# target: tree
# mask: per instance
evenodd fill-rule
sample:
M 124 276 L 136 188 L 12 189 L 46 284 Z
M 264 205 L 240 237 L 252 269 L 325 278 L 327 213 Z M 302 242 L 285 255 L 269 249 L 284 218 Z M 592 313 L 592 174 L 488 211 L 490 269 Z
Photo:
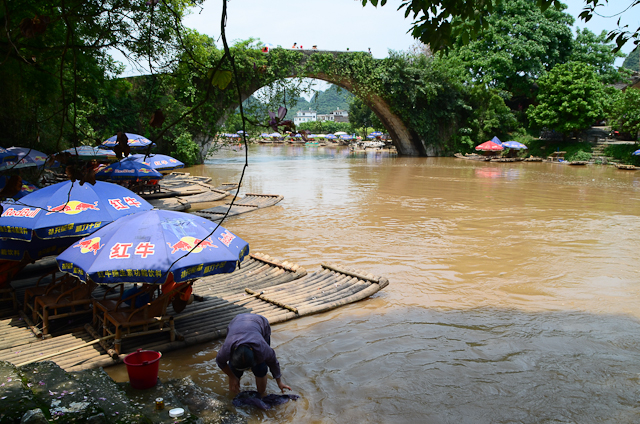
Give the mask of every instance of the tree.
M 538 80 L 540 89 L 538 97 L 538 105 L 528 107 L 527 115 L 533 126 L 555 130 L 566 136 L 575 135 L 579 132 L 590 127 L 595 121 L 603 117 L 607 102 L 609 97 L 599 77 L 592 66 L 577 62 L 570 62 L 557 66 Z
M 466 43 L 479 37 L 490 27 L 486 17 L 492 14 L 505 0 L 403 0 L 398 9 L 405 9 L 405 17 L 412 15 L 414 22 L 411 30 L 413 37 L 430 46 L 432 50 L 440 50 L 450 48 L 455 40 L 460 38 Z M 628 40 L 633 40 L 633 44 L 640 45 L 640 28 L 635 30 L 627 31 L 627 26 L 620 27 L 620 20 L 617 28 L 609 32 L 608 37 L 609 42 L 615 39 L 618 51 Z M 580 16 L 586 23 L 597 13 L 596 8 L 608 2 L 608 0 L 584 0 L 586 6 Z M 559 0 L 535 0 L 535 4 L 544 12 L 551 6 L 559 8 L 564 7 Z M 388 0 L 362 0 L 363 6 L 369 3 L 384 6 Z M 627 10 L 640 5 L 640 0 L 632 0 Z
M 631 88 L 627 88 L 624 92 L 620 93 L 616 98 L 609 113 L 610 123 L 612 128 L 621 132 L 626 132 L 630 134 L 633 140 L 638 140 L 638 135 L 640 131 L 640 90 Z
M 550 8 L 543 12 L 530 0 L 505 0 L 500 2 L 486 19 L 488 26 L 482 37 L 469 42 L 460 34 L 456 39 L 450 55 L 458 56 L 470 71 L 472 80 L 500 90 L 504 90 L 517 97 L 531 97 L 532 86 L 539 77 L 557 64 L 566 62 L 572 50 L 572 35 L 570 27 L 574 20 L 571 16 L 563 12 L 564 8 Z
M 349 106 L 349 121 L 354 129 L 362 128 L 364 132 L 370 127 L 377 130 L 384 129 L 384 125 L 380 121 L 375 114 L 361 99 L 354 97 Z M 362 135 L 366 137 L 366 134 Z
M 4 100 L 0 106 L 0 127 L 6 130 L 2 136 L 23 140 L 25 144 L 50 146 L 60 150 L 60 141 L 67 140 L 73 145 L 96 137 L 87 123 L 86 111 L 100 112 L 100 100 L 112 96 L 114 87 L 109 81 L 123 69 L 107 54 L 109 49 L 118 50 L 135 63 L 145 63 L 149 72 L 162 72 L 167 70 L 176 50 L 180 48 L 181 20 L 188 7 L 203 1 L 177 0 L 126 2 L 119 0 L 14 0 L 1 2 L 0 16 L 4 29 L 0 35 L 0 50 L 3 60 L 0 64 L 0 94 Z
M 622 76 L 614 65 L 615 58 L 625 56 L 619 52 L 614 52 L 614 46 L 606 41 L 606 30 L 597 36 L 588 29 L 581 30 L 577 28 L 576 37 L 571 50 L 570 60 L 592 65 L 604 83 L 612 84 L 621 80 Z

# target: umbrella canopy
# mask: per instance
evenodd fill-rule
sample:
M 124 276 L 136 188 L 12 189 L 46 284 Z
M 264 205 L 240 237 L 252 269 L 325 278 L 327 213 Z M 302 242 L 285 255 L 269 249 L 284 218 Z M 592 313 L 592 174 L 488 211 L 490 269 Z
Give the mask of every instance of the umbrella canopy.
M 275 132 L 268 135 L 271 137 L 281 137 L 281 134 L 277 132 Z
M 502 142 L 502 146 L 507 148 L 519 150 L 522 149 L 528 149 L 528 147 L 522 143 L 515 141 L 507 141 L 503 143 Z
M 117 160 L 115 152 L 111 150 L 103 149 L 98 147 L 86 146 L 79 146 L 76 148 L 72 148 L 62 151 L 81 158 L 100 160 Z
M 271 135 L 267 133 L 262 133 L 261 132 L 260 137 L 270 137 Z
M 325 138 L 329 139 L 333 139 L 337 138 L 336 135 L 332 134 L 329 134 L 325 135 Z
M 25 196 L 17 203 L 3 203 L 3 212 L 0 218 L 0 237 L 23 240 L 31 240 L 33 232 L 42 239 L 88 235 L 97 229 L 119 218 L 135 212 L 150 210 L 153 206 L 133 192 L 119 185 L 100 181 L 93 185 L 86 183 L 82 185 L 68 181 L 64 181 L 38 190 Z
M 149 146 L 155 146 L 155 143 L 143 136 L 137 134 L 129 133 L 125 133 L 125 135 L 128 139 L 128 144 L 131 149 L 143 149 Z M 112 149 L 118 144 L 117 139 L 117 135 L 114 135 L 103 142 L 101 146 Z
M 48 156 L 41 152 L 33 149 L 20 147 L 11 147 L 6 150 L 17 155 L 17 158 L 8 162 L 7 161 L 7 166 L 18 168 L 24 167 L 39 166 L 43 166 L 46 162 Z
M 495 136 L 490 140 L 494 143 L 498 145 L 502 145 L 502 143 L 497 136 Z
M 349 140 L 353 138 L 351 135 L 341 135 L 340 138 L 344 140 Z
M 640 155 L 640 149 L 635 151 L 631 154 L 634 155 Z
M 28 257 L 32 262 L 47 256 L 56 256 L 61 253 L 71 245 L 79 241 L 81 237 L 67 237 L 52 239 L 41 239 L 37 237 L 33 237 L 31 241 L 8 239 L 0 239 L 0 260 L 20 261 Z
M 168 155 L 156 154 L 149 155 L 147 156 L 143 154 L 135 154 L 128 156 L 134 160 L 139 162 L 159 171 L 165 171 L 184 167 L 184 163 Z
M 97 179 L 118 181 L 129 180 L 142 180 L 159 179 L 163 178 L 162 174 L 150 166 L 131 157 L 127 157 L 118 162 L 113 163 L 106 167 L 98 171 L 95 175 Z
M 368 136 L 379 137 L 377 136 L 382 136 L 383 134 L 382 132 L 376 131 L 377 132 L 373 132 L 368 135 Z
M 8 161 L 17 159 L 17 154 L 13 152 L 8 151 L 8 150 L 1 147 L 0 148 L 0 164 L 1 164 Z
M 488 142 L 483 143 L 475 147 L 476 150 L 485 151 L 499 151 L 503 150 L 503 147 L 491 141 L 486 141 Z
M 57 257 L 58 266 L 61 270 L 75 275 L 85 282 L 89 279 L 100 284 L 118 284 L 123 282 L 161 284 L 165 282 L 168 272 L 172 272 L 176 283 L 187 281 L 215 274 L 232 272 L 236 266 L 249 252 L 249 244 L 221 226 L 211 233 L 217 226 L 215 222 L 190 214 L 164 210 L 152 210 L 122 218 L 118 222 L 104 227 L 70 247 Z
M 23 197 L 28 194 L 38 190 L 36 186 L 22 179 L 22 187 L 20 191 L 13 198 L 17 200 Z M 0 179 L 0 190 L 4 188 L 7 182 L 7 176 L 1 174 Z

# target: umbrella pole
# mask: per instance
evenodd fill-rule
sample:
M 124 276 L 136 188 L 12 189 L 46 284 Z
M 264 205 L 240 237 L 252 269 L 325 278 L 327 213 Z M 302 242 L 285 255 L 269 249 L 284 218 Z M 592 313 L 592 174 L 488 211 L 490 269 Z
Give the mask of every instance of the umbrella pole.
M 40 362 L 47 359 L 66 353 L 88 346 L 92 345 L 96 343 L 99 343 L 105 340 L 115 337 L 115 335 L 110 335 L 105 337 L 88 342 L 59 352 L 54 353 L 25 362 L 16 365 L 16 367 L 20 367 L 26 365 L 36 362 Z

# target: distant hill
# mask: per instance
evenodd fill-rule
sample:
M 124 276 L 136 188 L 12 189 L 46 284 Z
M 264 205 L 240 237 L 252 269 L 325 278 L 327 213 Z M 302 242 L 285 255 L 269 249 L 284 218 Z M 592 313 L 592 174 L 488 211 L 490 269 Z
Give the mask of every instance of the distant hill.
M 626 57 L 624 62 L 622 66 L 633 71 L 635 71 L 640 72 L 640 48 L 637 48 L 634 50 Z
M 307 110 L 311 109 L 320 114 L 327 114 L 338 109 L 345 110 L 349 110 L 349 103 L 353 95 L 349 92 L 334 85 L 331 85 L 327 90 L 317 92 L 308 102 L 304 97 L 299 97 L 296 106 L 289 109 L 287 116 L 288 118 L 292 119 L 299 110 Z

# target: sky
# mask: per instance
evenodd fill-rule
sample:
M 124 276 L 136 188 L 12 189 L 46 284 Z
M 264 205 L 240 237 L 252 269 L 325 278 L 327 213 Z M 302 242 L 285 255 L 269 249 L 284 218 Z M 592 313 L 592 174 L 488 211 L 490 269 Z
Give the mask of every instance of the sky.
M 387 57 L 389 50 L 408 50 L 415 41 L 409 33 L 413 19 L 404 17 L 404 11 L 396 9 L 401 0 L 391 0 L 383 7 L 375 7 L 369 4 L 363 7 L 361 0 L 229 0 L 227 8 L 228 17 L 226 35 L 229 42 L 253 38 L 278 46 L 290 48 L 294 42 L 306 49 L 316 44 L 319 50 L 334 50 L 367 51 L 369 47 L 374 57 L 379 58 Z M 186 18 L 185 25 L 219 40 L 222 4 L 222 0 L 206 0 L 202 8 L 194 8 L 193 14 Z M 603 30 L 608 31 L 616 27 L 617 17 L 608 19 L 596 16 L 588 23 L 579 20 L 578 16 L 584 7 L 585 0 L 564 0 L 568 7 L 567 12 L 577 19 L 573 27 L 587 28 L 598 34 Z M 598 9 L 600 14 L 607 16 L 622 12 L 633 0 L 610 0 L 607 6 Z M 634 29 L 640 27 L 640 5 L 621 15 L 622 22 Z M 630 42 L 622 50 L 627 54 L 633 49 Z M 619 58 L 615 65 L 620 66 L 624 60 Z

